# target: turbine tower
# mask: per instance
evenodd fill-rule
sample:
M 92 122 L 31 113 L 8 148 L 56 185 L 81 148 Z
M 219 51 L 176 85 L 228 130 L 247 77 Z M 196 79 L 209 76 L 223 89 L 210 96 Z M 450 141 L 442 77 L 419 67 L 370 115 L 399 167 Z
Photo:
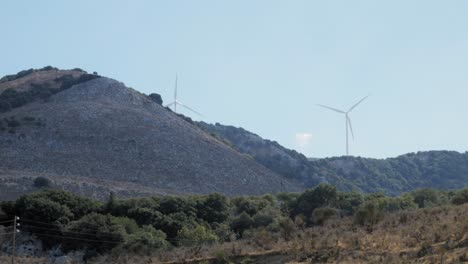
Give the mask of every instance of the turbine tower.
M 174 112 L 177 113 L 177 107 L 178 105 L 183 107 L 196 114 L 200 116 L 204 116 L 203 115 L 186 105 L 181 102 L 177 99 L 178 81 L 178 77 L 176 73 L 175 84 L 174 97 L 174 101 L 166 105 L 165 107 L 168 107 L 173 106 Z
M 367 98 L 370 96 L 367 96 L 363 98 L 356 103 L 346 111 L 341 110 L 323 105 L 319 104 L 319 106 L 320 106 L 338 113 L 343 114 L 344 114 L 345 118 L 346 139 L 346 155 L 349 156 L 349 129 L 351 132 L 352 137 L 354 140 L 354 135 L 350 117 L 349 116 L 350 112 L 354 109 L 360 104 Z

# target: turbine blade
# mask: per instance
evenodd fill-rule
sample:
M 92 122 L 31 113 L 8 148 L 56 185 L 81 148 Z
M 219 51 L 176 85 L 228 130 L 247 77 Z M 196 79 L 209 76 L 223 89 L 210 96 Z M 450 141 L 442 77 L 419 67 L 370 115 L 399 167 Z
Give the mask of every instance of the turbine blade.
M 175 104 L 177 102 L 172 102 L 172 103 L 165 105 L 165 107 L 169 107 Z
M 324 105 L 318 104 L 320 106 L 324 108 L 326 108 L 333 111 L 340 113 L 345 114 L 345 112 L 341 110 L 340 110 L 330 107 Z
M 360 104 L 367 98 L 370 97 L 368 96 L 370 95 L 366 96 L 359 101 L 355 104 L 347 111 L 349 113 L 350 112 Z
M 189 110 L 190 111 L 191 111 L 200 116 L 203 117 L 203 115 L 195 110 L 179 102 L 176 104 L 178 104 L 183 107 Z
M 353 141 L 354 139 L 354 134 L 352 126 L 351 120 L 348 115 L 347 117 L 346 115 L 347 122 L 350 129 L 350 130 L 352 136 Z

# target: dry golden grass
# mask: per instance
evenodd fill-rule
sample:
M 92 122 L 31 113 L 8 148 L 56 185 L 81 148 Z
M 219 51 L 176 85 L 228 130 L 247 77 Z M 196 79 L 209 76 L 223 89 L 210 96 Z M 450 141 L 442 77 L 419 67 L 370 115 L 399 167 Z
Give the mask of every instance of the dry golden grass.
M 65 75 L 72 75 L 73 77 L 77 77 L 83 74 L 83 72 L 71 70 L 64 70 L 60 71 L 54 70 L 50 70 L 48 71 L 40 71 L 34 72 L 24 77 L 11 81 L 3 83 L 0 83 L 0 93 L 8 89 L 14 89 L 18 91 L 24 91 L 30 89 L 32 84 L 50 83 L 52 88 L 59 88 L 60 85 L 50 81 L 59 78 Z

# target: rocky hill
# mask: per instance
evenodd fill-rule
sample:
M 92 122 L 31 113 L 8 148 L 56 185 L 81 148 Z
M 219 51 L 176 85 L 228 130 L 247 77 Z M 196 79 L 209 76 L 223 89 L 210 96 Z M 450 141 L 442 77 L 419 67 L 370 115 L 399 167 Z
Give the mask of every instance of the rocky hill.
M 258 162 L 288 179 L 298 181 L 303 188 L 307 188 L 322 182 L 332 184 L 344 191 L 355 190 L 365 192 L 384 192 L 390 195 L 396 195 L 419 188 L 428 187 L 442 189 L 454 189 L 468 186 L 468 152 L 462 153 L 447 151 L 436 151 L 412 153 L 393 158 L 383 159 L 373 159 L 357 157 L 339 157 L 320 159 L 309 159 L 293 150 L 287 149 L 275 142 L 264 139 L 257 135 L 242 128 L 217 124 L 209 124 L 201 122 L 197 124 L 204 130 L 225 141 L 241 152 L 250 155 Z
M 129 88 L 117 81 L 79 70 L 64 71 L 48 67 L 43 69 L 5 77 L 0 80 L 0 137 L 0 188 L 13 194 L 31 191 L 32 179 L 38 176 L 45 176 L 62 188 L 97 196 L 107 196 L 110 190 L 130 196 L 135 194 L 200 193 L 218 192 L 230 195 L 249 194 L 259 194 L 271 192 L 300 189 L 277 174 L 237 151 L 153 101 L 147 96 Z

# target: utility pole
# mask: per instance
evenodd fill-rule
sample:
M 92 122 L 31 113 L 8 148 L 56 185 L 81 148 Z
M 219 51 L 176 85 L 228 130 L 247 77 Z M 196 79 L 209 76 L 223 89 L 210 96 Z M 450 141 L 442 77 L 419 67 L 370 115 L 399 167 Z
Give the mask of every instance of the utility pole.
M 19 220 L 20 220 L 20 218 L 16 216 L 14 218 L 14 224 L 13 229 L 14 227 L 13 234 L 13 246 L 12 250 L 11 263 L 14 264 L 15 264 L 16 245 L 16 233 L 20 231 L 17 228 L 18 225 L 19 227 L 19 223 L 16 222 Z

